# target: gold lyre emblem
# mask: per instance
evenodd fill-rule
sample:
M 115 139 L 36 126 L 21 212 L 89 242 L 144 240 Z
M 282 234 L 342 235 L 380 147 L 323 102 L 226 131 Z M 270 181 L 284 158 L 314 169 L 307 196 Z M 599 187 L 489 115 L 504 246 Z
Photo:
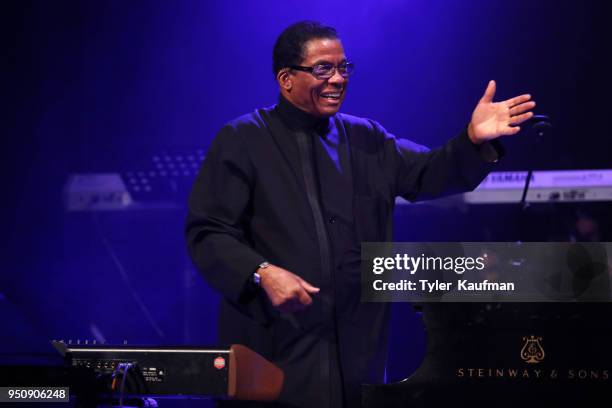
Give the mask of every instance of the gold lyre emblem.
M 535 363 L 539 363 L 544 359 L 545 355 L 544 349 L 540 343 L 543 337 L 536 337 L 532 335 L 528 337 L 522 337 L 525 342 L 521 350 L 521 359 L 530 364 Z

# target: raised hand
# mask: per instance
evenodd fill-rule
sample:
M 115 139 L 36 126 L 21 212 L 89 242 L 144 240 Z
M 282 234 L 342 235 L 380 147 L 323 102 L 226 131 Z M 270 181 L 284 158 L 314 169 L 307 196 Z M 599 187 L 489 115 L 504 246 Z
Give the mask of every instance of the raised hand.
M 478 144 L 503 136 L 517 134 L 520 130 L 519 125 L 533 116 L 532 110 L 535 106 L 535 102 L 531 100 L 531 95 L 525 94 L 500 102 L 493 102 L 496 89 L 496 85 L 495 81 L 491 80 L 488 85 L 483 96 L 478 103 L 472 114 L 471 121 L 468 127 L 468 135 L 473 143 Z

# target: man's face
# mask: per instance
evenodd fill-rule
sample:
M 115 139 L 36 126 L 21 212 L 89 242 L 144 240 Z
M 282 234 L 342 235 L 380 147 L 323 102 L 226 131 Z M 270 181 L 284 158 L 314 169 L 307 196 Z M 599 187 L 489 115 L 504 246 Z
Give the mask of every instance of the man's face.
M 325 79 L 318 79 L 308 72 L 291 70 L 292 89 L 285 95 L 287 99 L 299 108 L 313 115 L 327 117 L 335 114 L 339 109 L 345 97 L 348 79 L 341 76 L 337 70 L 331 78 Z M 305 44 L 304 60 L 298 65 L 309 67 L 319 64 L 328 63 L 336 66 L 346 60 L 341 42 L 337 39 L 312 39 Z

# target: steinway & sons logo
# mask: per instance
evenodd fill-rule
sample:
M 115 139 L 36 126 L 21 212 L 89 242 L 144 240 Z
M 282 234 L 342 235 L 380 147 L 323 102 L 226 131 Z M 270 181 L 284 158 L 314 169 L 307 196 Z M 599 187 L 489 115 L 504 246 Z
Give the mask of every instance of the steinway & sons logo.
M 540 342 L 543 338 L 532 335 L 528 337 L 523 337 L 524 343 L 520 353 L 521 359 L 530 364 L 537 363 L 541 362 L 545 357 L 545 353 L 543 348 Z
M 523 336 L 519 355 L 525 366 L 503 367 L 460 367 L 455 369 L 455 374 L 456 378 L 465 379 L 479 379 L 516 380 L 520 379 L 524 381 L 554 381 L 558 380 L 569 381 L 583 381 L 595 383 L 606 384 L 611 383 L 610 369 L 592 368 L 583 367 L 562 369 L 556 368 L 536 368 L 538 363 L 542 362 L 545 358 L 546 354 L 543 346 L 544 342 L 542 337 L 534 335 Z

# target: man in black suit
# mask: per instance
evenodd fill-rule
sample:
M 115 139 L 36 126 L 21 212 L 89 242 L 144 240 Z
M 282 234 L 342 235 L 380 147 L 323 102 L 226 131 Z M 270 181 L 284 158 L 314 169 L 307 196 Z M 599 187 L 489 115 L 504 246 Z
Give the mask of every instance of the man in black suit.
M 314 22 L 301 22 L 290 26 L 279 37 L 274 48 L 274 71 L 280 90 L 279 104 L 237 118 L 222 128 L 211 146 L 190 197 L 186 233 L 191 257 L 209 284 L 223 296 L 219 329 L 221 343 L 243 343 L 281 367 L 287 376 L 278 404 L 289 407 L 355 407 L 360 405 L 360 383 L 383 381 L 389 311 L 387 303 L 360 303 L 360 242 L 390 241 L 395 197 L 400 196 L 412 201 L 474 189 L 492 168 L 502 152 L 496 138 L 517 133 L 519 124 L 531 117 L 534 104 L 528 94 L 494 103 L 495 81 L 490 82 L 473 112 L 469 125 L 442 147 L 431 150 L 404 139 L 397 139 L 375 121 L 339 113 L 353 68 L 334 29 Z

